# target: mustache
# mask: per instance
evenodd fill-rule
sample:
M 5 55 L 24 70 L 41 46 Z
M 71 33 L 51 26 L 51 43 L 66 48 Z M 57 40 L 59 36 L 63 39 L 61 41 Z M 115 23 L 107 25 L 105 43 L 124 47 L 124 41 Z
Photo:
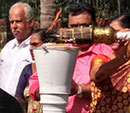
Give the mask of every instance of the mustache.
M 21 30 L 19 29 L 12 29 L 12 32 L 21 32 Z

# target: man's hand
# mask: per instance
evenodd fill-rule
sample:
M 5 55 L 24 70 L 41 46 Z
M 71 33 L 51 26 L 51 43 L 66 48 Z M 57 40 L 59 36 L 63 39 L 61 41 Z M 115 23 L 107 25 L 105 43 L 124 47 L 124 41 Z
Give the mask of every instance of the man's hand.
M 70 96 L 77 94 L 78 88 L 78 84 L 75 84 L 77 83 L 73 80 L 72 79 L 71 86 L 71 92 Z
M 82 89 L 81 88 L 82 92 L 82 96 L 90 99 L 91 97 L 91 88 L 89 87 L 91 87 L 90 83 L 86 83 L 88 84 L 80 84 L 80 85 Z M 73 80 L 72 79 L 71 86 L 71 92 L 70 96 L 77 94 L 76 95 L 78 94 L 78 88 L 79 84 L 78 84 Z M 80 96 L 80 98 L 81 98 L 81 97 Z

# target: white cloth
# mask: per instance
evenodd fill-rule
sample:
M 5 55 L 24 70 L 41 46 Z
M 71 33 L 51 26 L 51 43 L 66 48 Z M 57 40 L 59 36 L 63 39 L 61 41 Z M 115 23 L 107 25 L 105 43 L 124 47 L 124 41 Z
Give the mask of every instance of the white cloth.
M 32 63 L 32 60 L 31 55 L 29 50 L 30 44 L 29 46 L 30 41 L 30 37 L 24 41 L 23 41 L 20 45 L 16 39 L 14 39 L 7 43 L 3 49 L 2 50 L 0 54 L 0 88 L 1 88 L 13 96 L 15 95 L 16 88 L 19 80 L 20 75 L 23 69 L 27 64 Z
M 117 39 L 119 39 L 130 40 L 130 31 L 126 31 L 128 32 L 117 32 L 117 33 L 116 36 L 117 34 Z

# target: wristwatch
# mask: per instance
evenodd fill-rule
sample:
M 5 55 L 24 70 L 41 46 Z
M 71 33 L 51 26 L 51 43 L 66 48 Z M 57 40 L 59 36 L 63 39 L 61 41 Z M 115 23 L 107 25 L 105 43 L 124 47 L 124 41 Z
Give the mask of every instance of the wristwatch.
M 80 98 L 82 98 L 83 94 L 81 85 L 79 83 L 78 87 L 77 96 Z

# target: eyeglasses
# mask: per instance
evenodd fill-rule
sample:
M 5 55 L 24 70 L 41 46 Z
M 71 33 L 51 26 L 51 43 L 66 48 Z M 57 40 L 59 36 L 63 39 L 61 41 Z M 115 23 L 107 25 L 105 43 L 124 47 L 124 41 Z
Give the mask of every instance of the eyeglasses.
M 73 27 L 77 27 L 81 26 L 85 27 L 89 27 L 90 24 L 89 24 L 83 23 L 85 24 L 73 24 L 69 26 Z

